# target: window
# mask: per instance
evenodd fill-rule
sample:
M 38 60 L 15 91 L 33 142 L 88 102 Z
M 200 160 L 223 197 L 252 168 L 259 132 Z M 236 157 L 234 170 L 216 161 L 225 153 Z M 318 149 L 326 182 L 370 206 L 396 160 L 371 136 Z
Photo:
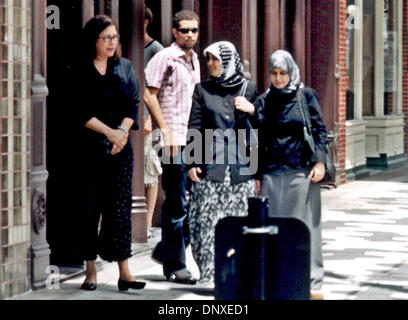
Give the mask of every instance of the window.
M 346 120 L 353 120 L 355 116 L 355 68 L 354 64 L 355 58 L 355 31 L 356 33 L 355 25 L 358 13 L 357 9 L 355 5 L 355 0 L 347 0 L 347 13 L 348 17 L 347 22 L 347 48 L 346 59 L 347 75 L 349 79 L 349 87 L 346 92 Z
M 384 114 L 389 115 L 397 112 L 398 96 L 398 84 L 399 79 L 398 70 L 398 21 L 398 0 L 384 0 Z
M 376 55 L 375 54 L 375 1 L 364 1 L 363 8 L 363 116 L 374 116 L 374 109 L 375 105 L 374 100 L 374 81 L 375 59 Z

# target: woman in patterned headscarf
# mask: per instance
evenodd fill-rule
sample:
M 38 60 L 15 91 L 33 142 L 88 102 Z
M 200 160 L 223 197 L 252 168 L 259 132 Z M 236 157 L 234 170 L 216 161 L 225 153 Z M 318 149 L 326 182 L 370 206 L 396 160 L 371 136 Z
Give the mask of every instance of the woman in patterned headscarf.
M 238 144 L 237 129 L 247 129 L 246 125 L 255 111 L 253 102 L 257 96 L 256 85 L 243 78 L 243 67 L 239 56 L 233 44 L 223 41 L 209 46 L 204 52 L 210 78 L 197 85 L 193 97 L 193 102 L 189 125 L 189 135 L 200 132 L 201 137 L 206 137 L 205 130 L 212 129 L 216 134 L 202 143 L 201 155 L 213 155 L 210 159 L 195 161 L 188 159 L 190 163 L 188 173 L 193 183 L 190 195 L 189 210 L 190 232 L 193 256 L 200 270 L 200 283 L 207 283 L 211 288 L 214 280 L 214 248 L 215 226 L 220 219 L 229 216 L 243 216 L 247 215 L 248 204 L 247 199 L 254 191 L 254 182 L 250 165 L 245 162 L 243 157 L 245 153 L 242 146 Z M 188 142 L 194 145 L 195 141 L 191 138 Z
M 259 156 L 260 162 L 256 180 L 256 193 L 269 197 L 269 208 L 271 216 L 295 217 L 302 220 L 309 228 L 311 235 L 311 297 L 319 300 L 323 297 L 321 291 L 323 276 L 323 266 L 321 238 L 321 211 L 320 182 L 325 176 L 325 145 L 328 138 L 316 92 L 312 89 L 304 86 L 300 79 L 299 69 L 289 52 L 278 50 L 270 58 L 270 73 L 271 85 L 269 89 L 256 100 L 256 106 L 259 123 Z M 304 121 L 301 110 L 309 110 L 311 125 L 311 132 L 314 143 L 313 153 L 305 142 Z

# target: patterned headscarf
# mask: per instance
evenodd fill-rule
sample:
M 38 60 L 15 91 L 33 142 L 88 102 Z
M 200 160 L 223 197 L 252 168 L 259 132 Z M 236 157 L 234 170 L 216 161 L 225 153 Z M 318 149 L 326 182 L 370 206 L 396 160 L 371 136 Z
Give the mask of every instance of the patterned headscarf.
M 299 86 L 302 87 L 303 85 L 300 80 L 300 72 L 298 66 L 290 53 L 284 50 L 277 50 L 271 55 L 270 59 L 269 70 L 271 71 L 275 68 L 279 68 L 289 73 L 290 79 L 288 85 L 284 88 L 280 90 L 284 93 L 290 93 L 296 90 Z
M 232 43 L 225 41 L 221 41 L 213 44 L 204 50 L 204 55 L 207 59 L 208 53 L 213 54 L 220 62 L 222 67 L 220 76 L 216 78 L 216 81 L 225 87 L 234 87 L 240 85 L 244 82 L 243 71 L 243 66 L 239 55 L 235 47 Z

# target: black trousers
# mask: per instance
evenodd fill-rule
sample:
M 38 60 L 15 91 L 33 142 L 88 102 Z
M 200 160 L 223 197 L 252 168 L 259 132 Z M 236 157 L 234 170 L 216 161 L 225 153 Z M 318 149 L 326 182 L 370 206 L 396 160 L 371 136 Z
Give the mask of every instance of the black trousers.
M 162 187 L 165 193 L 165 200 L 162 206 L 161 217 L 162 236 L 161 249 L 163 264 L 163 272 L 165 276 L 169 276 L 173 272 L 186 268 L 186 256 L 185 251 L 190 242 L 189 235 L 188 221 L 187 202 L 186 195 L 188 187 L 188 177 L 185 165 L 182 158 L 183 147 L 179 147 L 180 152 L 176 157 L 168 159 L 170 163 L 162 163 L 163 172 L 162 177 Z
M 133 156 L 132 150 L 129 142 L 119 155 L 104 155 L 97 160 L 90 162 L 85 166 L 82 193 L 81 221 L 77 222 L 80 226 L 79 244 L 81 256 L 84 260 L 95 260 L 98 254 L 103 259 L 110 262 L 115 261 L 120 261 L 131 257 L 131 216 L 132 194 Z M 102 215 L 102 220 L 100 226 L 100 231 L 98 227 Z

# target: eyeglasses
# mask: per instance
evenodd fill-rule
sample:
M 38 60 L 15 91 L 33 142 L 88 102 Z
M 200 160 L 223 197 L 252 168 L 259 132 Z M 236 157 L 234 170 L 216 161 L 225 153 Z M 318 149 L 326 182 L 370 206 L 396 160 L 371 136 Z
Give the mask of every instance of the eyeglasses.
M 197 28 L 181 28 L 177 30 L 183 34 L 187 34 L 191 31 L 193 33 L 198 33 L 199 29 Z
M 119 41 L 120 35 L 119 37 L 119 33 L 118 35 L 110 36 L 99 37 L 100 39 L 104 39 L 102 40 L 107 43 L 111 41 L 115 42 L 118 41 Z

